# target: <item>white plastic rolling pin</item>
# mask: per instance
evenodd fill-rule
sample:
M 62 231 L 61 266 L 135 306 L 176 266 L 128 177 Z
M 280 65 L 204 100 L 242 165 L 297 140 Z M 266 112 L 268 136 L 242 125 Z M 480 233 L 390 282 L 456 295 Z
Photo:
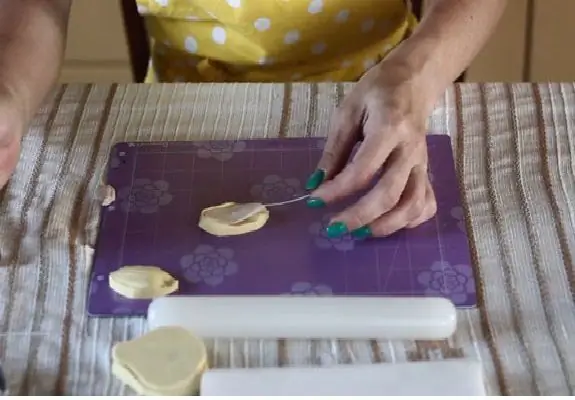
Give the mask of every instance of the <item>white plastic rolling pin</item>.
M 456 327 L 456 310 L 451 302 L 442 298 L 339 297 L 283 296 L 227 296 L 221 297 L 171 296 L 155 299 L 150 305 L 148 311 L 148 324 L 150 329 L 166 326 L 178 326 L 190 329 L 198 336 L 206 338 L 331 338 L 357 339 L 376 338 L 414 340 L 437 340 L 444 339 L 452 335 Z

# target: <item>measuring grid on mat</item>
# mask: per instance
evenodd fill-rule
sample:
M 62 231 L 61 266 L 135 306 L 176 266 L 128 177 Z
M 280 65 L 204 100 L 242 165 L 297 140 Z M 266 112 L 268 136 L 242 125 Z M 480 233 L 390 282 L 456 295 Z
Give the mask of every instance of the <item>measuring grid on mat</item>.
M 437 217 L 415 229 L 406 230 L 384 239 L 355 241 L 349 235 L 339 239 L 328 239 L 323 232 L 331 215 L 355 201 L 357 197 L 325 209 L 310 209 L 302 202 L 270 210 L 270 219 L 264 228 L 251 234 L 221 238 L 211 236 L 196 227 L 202 208 L 229 201 L 242 202 L 258 201 L 267 202 L 283 201 L 304 194 L 305 181 L 319 159 L 325 140 L 316 138 L 229 141 L 118 143 L 111 152 L 107 182 L 116 189 L 116 202 L 103 209 L 88 298 L 88 310 L 91 315 L 145 315 L 149 301 L 126 299 L 110 290 L 107 283 L 109 273 L 125 265 L 156 265 L 170 273 L 180 281 L 179 294 L 214 295 L 264 295 L 268 294 L 438 296 L 450 298 L 458 307 L 471 307 L 476 305 L 475 285 L 449 136 L 429 134 L 430 174 L 438 202 Z

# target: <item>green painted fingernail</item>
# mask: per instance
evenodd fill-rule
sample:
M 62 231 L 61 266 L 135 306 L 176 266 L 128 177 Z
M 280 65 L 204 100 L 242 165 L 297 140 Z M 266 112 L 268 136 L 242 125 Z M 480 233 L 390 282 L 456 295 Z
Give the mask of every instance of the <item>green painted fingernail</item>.
M 308 179 L 306 183 L 306 190 L 314 190 L 318 188 L 320 184 L 324 181 L 325 177 L 325 171 L 320 169 L 318 169 L 312 173 Z
M 368 226 L 364 226 L 362 227 L 357 229 L 351 232 L 351 234 L 354 238 L 362 240 L 372 236 L 372 234 L 371 230 Z
M 348 229 L 345 223 L 341 222 L 335 222 L 331 224 L 326 228 L 327 237 L 332 238 L 337 238 L 342 236 L 348 233 Z
M 311 197 L 307 200 L 307 203 L 308 207 L 313 208 L 321 208 L 325 206 L 325 203 L 321 198 Z

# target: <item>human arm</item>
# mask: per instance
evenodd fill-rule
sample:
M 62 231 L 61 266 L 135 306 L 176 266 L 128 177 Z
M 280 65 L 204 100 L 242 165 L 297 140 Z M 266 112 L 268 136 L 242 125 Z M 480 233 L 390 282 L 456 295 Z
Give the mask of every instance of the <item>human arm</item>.
M 15 98 L 26 109 L 26 117 L 31 118 L 57 80 L 64 49 L 71 0 L 0 0 L 0 87 Z
M 505 9 L 508 0 L 427 0 L 428 5 L 421 21 L 412 35 L 398 46 L 383 62 L 384 67 L 389 66 L 396 70 L 401 80 L 417 80 L 432 104 L 428 104 L 428 109 L 433 107 L 436 99 L 443 94 L 449 85 L 468 68 L 494 31 Z
M 57 80 L 65 44 L 65 39 L 71 0 L 0 0 L 0 188 L 4 185 L 15 167 L 19 154 L 20 140 L 26 126 Z
M 312 192 L 309 204 L 315 206 L 333 202 L 369 187 L 378 171 L 385 165 L 385 170 L 373 188 L 353 205 L 334 217 L 328 231 L 328 235 L 339 236 L 350 231 L 358 237 L 385 236 L 403 228 L 415 227 L 434 216 L 436 209 L 435 198 L 427 174 L 426 122 L 437 100 L 454 80 L 466 69 L 490 36 L 503 12 L 507 0 L 431 0 L 423 20 L 412 35 L 392 51 L 383 61 L 366 73 L 343 102 L 335 115 L 323 155 L 316 170 L 307 188 L 315 189 L 323 174 L 325 182 Z M 355 143 L 361 140 L 362 144 L 352 161 L 345 165 Z

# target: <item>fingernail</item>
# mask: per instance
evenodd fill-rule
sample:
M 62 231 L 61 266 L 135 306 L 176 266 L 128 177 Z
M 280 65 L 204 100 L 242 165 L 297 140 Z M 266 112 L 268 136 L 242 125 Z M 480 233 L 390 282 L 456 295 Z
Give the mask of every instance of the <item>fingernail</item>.
M 321 198 L 311 197 L 309 199 L 308 197 L 307 203 L 308 207 L 313 208 L 321 208 L 325 206 L 325 203 Z
M 352 231 L 351 234 L 354 238 L 362 240 L 372 236 L 372 234 L 371 230 L 368 226 L 364 226 L 362 227 Z
M 335 222 L 331 224 L 326 228 L 327 237 L 332 238 L 336 238 L 340 237 L 344 235 L 348 232 L 348 229 L 345 223 L 341 222 Z
M 325 171 L 320 169 L 317 169 L 311 174 L 306 183 L 306 190 L 313 190 L 317 189 L 324 180 L 325 178 Z

